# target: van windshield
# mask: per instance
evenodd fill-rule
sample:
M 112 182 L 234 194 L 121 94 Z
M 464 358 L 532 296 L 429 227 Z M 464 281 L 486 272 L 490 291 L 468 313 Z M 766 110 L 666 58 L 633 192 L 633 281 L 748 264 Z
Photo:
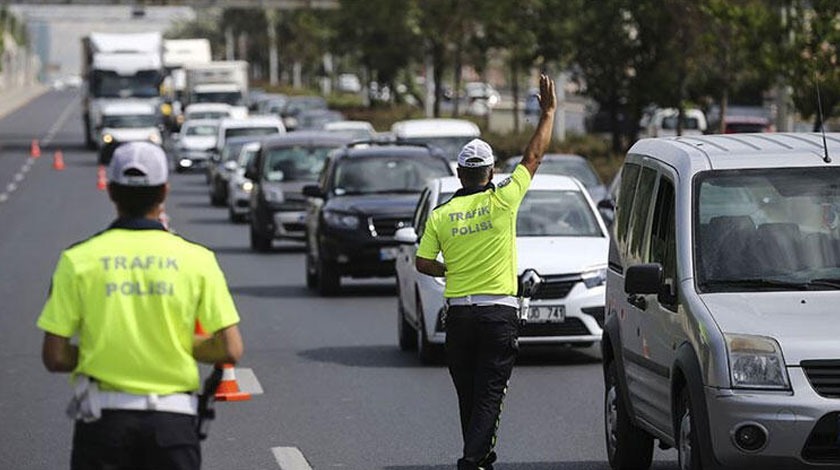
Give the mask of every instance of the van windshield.
M 771 290 L 813 290 L 840 289 L 840 168 L 796 168 L 718 171 L 699 176 L 695 181 L 694 222 L 694 236 L 695 268 L 698 285 L 703 292 L 721 292 Z
M 289 147 L 275 148 L 268 150 L 265 160 L 265 171 L 269 180 L 298 181 L 312 181 L 316 180 L 323 167 L 327 156 L 335 147 L 317 147 L 293 146 Z

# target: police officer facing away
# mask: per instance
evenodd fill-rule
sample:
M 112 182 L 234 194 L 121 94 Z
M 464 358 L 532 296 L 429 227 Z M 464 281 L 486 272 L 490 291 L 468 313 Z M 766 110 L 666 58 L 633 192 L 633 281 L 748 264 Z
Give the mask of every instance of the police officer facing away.
M 67 413 L 76 420 L 70 468 L 77 470 L 99 469 L 198 470 L 201 465 L 197 420 L 198 361 L 208 363 L 235 362 L 242 356 L 243 346 L 238 327 L 239 318 L 222 273 L 212 251 L 167 232 L 158 220 L 168 189 L 167 159 L 163 151 L 153 144 L 136 142 L 123 144 L 115 150 L 109 166 L 108 194 L 117 208 L 118 218 L 105 230 L 63 251 L 54 272 L 50 294 L 36 325 L 45 332 L 42 354 L 45 367 L 52 372 L 72 372 L 75 392 Z M 193 336 L 197 319 L 211 337 Z M 77 335 L 78 345 L 70 342 Z
M 458 173 L 462 186 L 449 201 L 434 209 L 428 220 L 416 255 L 416 267 L 419 272 L 438 277 L 446 276 L 446 348 L 448 367 L 457 392 L 464 445 L 463 456 L 458 462 L 458 470 L 491 469 L 496 457 L 494 450 L 503 399 L 516 357 L 519 324 L 517 291 L 516 224 L 518 208 L 550 142 L 556 105 L 554 82 L 543 74 L 540 78 L 540 120 L 521 161 L 510 177 L 496 187 L 492 184 L 494 157 L 490 145 L 478 139 L 469 142 L 461 151 L 458 158 Z M 442 251 L 444 263 L 435 260 Z

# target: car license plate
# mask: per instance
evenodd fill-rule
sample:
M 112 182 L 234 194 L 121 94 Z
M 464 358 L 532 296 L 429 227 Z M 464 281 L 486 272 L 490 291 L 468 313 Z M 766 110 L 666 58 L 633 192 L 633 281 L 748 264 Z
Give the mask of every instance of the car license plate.
M 565 322 L 565 305 L 556 305 L 554 306 L 530 306 L 527 320 L 530 322 Z
M 399 247 L 389 247 L 385 248 L 380 248 L 380 260 L 384 261 L 391 260 L 395 260 L 398 255 L 399 251 Z

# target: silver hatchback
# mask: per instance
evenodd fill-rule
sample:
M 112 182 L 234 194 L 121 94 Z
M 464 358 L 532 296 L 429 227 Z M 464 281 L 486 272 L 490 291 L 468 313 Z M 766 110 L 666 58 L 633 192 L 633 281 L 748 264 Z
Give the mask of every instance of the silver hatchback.
M 840 464 L 840 326 L 837 309 L 840 304 L 840 134 L 827 134 L 827 149 L 820 134 L 747 134 L 646 139 L 636 143 L 630 150 L 623 167 L 607 279 L 607 313 L 602 344 L 605 382 L 605 432 L 609 461 L 614 469 L 649 468 L 655 439 L 663 448 L 676 447 L 681 469 L 720 468 L 838 468 Z

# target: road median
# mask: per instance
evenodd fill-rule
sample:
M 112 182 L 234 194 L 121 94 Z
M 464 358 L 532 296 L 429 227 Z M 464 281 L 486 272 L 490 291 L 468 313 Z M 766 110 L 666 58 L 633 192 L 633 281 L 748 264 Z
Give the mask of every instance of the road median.
M 5 90 L 0 90 L 0 119 L 4 118 L 10 114 L 46 92 L 49 88 L 45 85 L 36 82 L 36 84 L 28 85 Z

